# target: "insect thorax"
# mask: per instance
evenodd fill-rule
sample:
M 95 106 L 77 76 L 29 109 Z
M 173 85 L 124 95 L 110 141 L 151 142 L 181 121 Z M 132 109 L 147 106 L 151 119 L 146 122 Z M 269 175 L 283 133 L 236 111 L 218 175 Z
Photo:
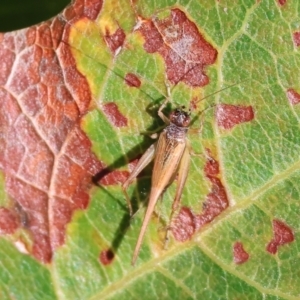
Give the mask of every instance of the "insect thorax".
M 167 126 L 164 130 L 165 133 L 166 131 L 166 135 L 167 139 L 173 139 L 177 141 L 178 142 L 184 142 L 186 138 L 186 136 L 188 129 L 187 127 L 180 127 L 172 123 L 171 124 Z

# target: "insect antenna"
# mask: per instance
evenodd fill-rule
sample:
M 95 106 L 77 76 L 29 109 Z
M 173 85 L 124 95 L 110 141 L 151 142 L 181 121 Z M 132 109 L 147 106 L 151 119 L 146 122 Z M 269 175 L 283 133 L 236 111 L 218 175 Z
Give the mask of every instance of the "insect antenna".
M 85 56 L 92 60 L 96 61 L 98 65 L 106 69 L 122 80 L 125 80 L 123 73 L 126 72 L 123 67 L 128 69 L 130 73 L 132 67 L 127 65 L 124 61 L 118 60 L 116 65 L 115 63 L 113 68 L 111 68 L 107 65 L 96 58 L 96 55 L 99 51 L 103 51 L 103 49 L 97 49 L 98 45 L 91 43 L 91 45 L 95 51 L 95 55 L 90 55 L 81 50 L 79 46 L 77 47 L 73 45 L 67 40 L 65 35 L 63 34 L 59 41 L 67 45 L 73 49 L 81 53 Z M 194 69 L 198 67 L 198 64 L 195 64 L 185 72 L 179 79 L 177 78 L 176 82 L 172 82 L 172 88 L 167 84 L 168 80 L 167 77 L 165 81 L 165 86 L 167 86 L 167 91 L 163 91 L 157 87 L 154 82 L 139 73 L 137 74 L 142 80 L 148 84 L 165 98 L 170 98 L 170 95 L 175 88 L 179 83 L 184 81 L 185 76 Z M 83 31 L 64 17 L 62 12 L 57 18 L 62 22 L 64 22 L 74 29 L 84 37 L 88 39 L 90 36 Z M 250 79 L 246 79 L 234 84 L 228 86 L 210 94 L 194 102 L 196 104 L 222 91 L 240 84 L 241 83 Z M 156 102 L 158 98 L 154 99 L 153 96 L 145 89 L 139 89 L 140 92 L 144 94 L 147 98 L 152 99 L 152 102 Z M 192 120 L 191 125 L 195 122 L 197 117 L 207 110 L 217 105 L 215 104 L 206 108 L 198 113 Z M 113 60 L 117 55 L 111 59 Z M 192 111 L 191 106 L 190 109 Z
M 194 105 L 210 97 L 228 89 L 241 84 L 242 83 L 250 80 L 249 78 L 244 80 L 243 80 L 225 87 L 206 96 L 194 102 Z M 200 111 L 194 116 L 191 122 L 191 125 L 193 125 L 199 116 L 200 116 L 206 111 L 210 109 L 211 109 L 217 105 L 218 104 L 213 104 Z M 190 110 L 192 110 L 191 107 Z
M 125 73 L 132 72 L 132 66 L 127 65 L 124 61 L 119 60 L 115 63 L 113 68 L 111 68 L 106 64 L 100 61 L 96 58 L 97 54 L 104 50 L 97 45 L 97 44 L 90 42 L 90 46 L 94 49 L 94 55 L 90 55 L 84 52 L 79 46 L 75 46 L 71 44 L 63 33 L 61 38 L 57 41 L 61 42 L 75 50 L 79 52 L 86 57 L 96 62 L 100 66 L 106 69 L 115 75 L 119 78 L 124 81 L 126 80 L 123 74 Z M 58 15 L 58 20 L 65 23 L 75 30 L 86 39 L 91 40 L 93 39 L 88 37 L 90 36 L 75 25 L 77 24 L 73 24 L 63 16 L 63 13 Z M 167 97 L 166 93 L 162 90 L 157 87 L 154 82 L 144 76 L 138 71 L 137 76 L 139 77 L 150 86 L 164 97 Z M 154 101 L 152 94 L 148 93 L 146 89 L 139 89 L 140 92 L 153 101 Z M 116 61 L 118 54 L 112 54 L 112 61 Z M 99 36 L 103 37 L 103 35 L 99 28 Z M 42 33 L 41 36 L 44 34 L 49 36 L 49 33 Z M 48 36 L 45 38 L 49 38 Z M 99 47 L 99 49 L 96 48 Z M 118 66 L 119 63 L 119 68 Z
M 232 84 L 223 88 L 208 95 L 200 99 L 195 102 L 196 104 L 210 97 L 223 91 L 233 87 L 239 85 L 243 82 L 250 80 L 249 78 L 244 80 L 243 80 L 237 83 Z

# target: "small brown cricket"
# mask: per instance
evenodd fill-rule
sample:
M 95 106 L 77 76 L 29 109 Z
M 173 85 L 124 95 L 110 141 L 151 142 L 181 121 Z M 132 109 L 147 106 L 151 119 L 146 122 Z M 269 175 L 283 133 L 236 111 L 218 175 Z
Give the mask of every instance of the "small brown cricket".
M 130 175 L 127 180 L 123 183 L 122 187 L 130 212 L 132 216 L 132 209 L 130 200 L 126 191 L 128 187 L 143 169 L 154 159 L 154 165 L 152 173 L 152 178 L 150 195 L 148 205 L 143 222 L 135 248 L 132 259 L 132 265 L 134 265 L 138 256 L 145 233 L 156 204 L 158 200 L 166 188 L 174 179 L 177 173 L 177 188 L 175 198 L 172 205 L 171 220 L 174 213 L 177 209 L 179 205 L 183 189 L 188 175 L 190 163 L 190 145 L 187 136 L 188 128 L 191 122 L 190 113 L 184 111 L 184 107 L 178 108 L 172 111 L 169 118 L 164 115 L 162 111 L 169 100 L 169 96 L 158 110 L 158 115 L 167 125 L 159 136 L 158 141 L 153 144 L 147 149 Z M 232 84 L 197 101 L 196 103 L 205 99 L 224 90 L 232 87 L 244 81 L 238 83 Z M 170 95 L 169 88 L 167 93 Z
M 132 265 L 134 265 L 139 253 L 145 232 L 156 204 L 159 198 L 178 172 L 177 189 L 175 199 L 172 206 L 172 213 L 178 208 L 183 188 L 185 184 L 189 169 L 190 160 L 189 143 L 186 137 L 189 125 L 191 121 L 190 114 L 184 111 L 184 107 L 178 108 L 171 112 L 169 119 L 162 112 L 168 101 L 167 99 L 160 108 L 158 112 L 159 117 L 168 125 L 166 126 L 160 135 L 158 141 L 151 145 L 146 151 L 139 161 L 135 168 L 122 186 L 130 211 L 130 215 L 132 212 L 131 203 L 126 191 L 129 185 L 148 164 L 154 159 L 154 165 L 153 169 L 150 196 L 148 205 L 132 259 Z

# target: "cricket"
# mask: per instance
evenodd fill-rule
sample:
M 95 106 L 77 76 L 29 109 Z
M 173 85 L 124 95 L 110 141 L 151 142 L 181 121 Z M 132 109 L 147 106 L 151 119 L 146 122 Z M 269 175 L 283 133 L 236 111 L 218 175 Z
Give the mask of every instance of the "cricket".
M 177 174 L 177 185 L 175 197 L 172 205 L 172 209 L 170 217 L 170 222 L 179 205 L 182 193 L 188 174 L 190 165 L 191 149 L 187 136 L 188 130 L 191 123 L 190 110 L 187 113 L 184 106 L 177 108 L 171 112 L 169 118 L 163 114 L 163 110 L 170 100 L 170 96 L 168 96 L 158 110 L 158 116 L 162 119 L 166 126 L 160 134 L 157 142 L 151 145 L 142 156 L 134 169 L 122 186 L 123 190 L 131 216 L 132 216 L 132 209 L 131 202 L 127 193 L 127 188 L 135 179 L 144 168 L 154 159 L 154 165 L 152 173 L 150 196 L 141 229 L 137 240 L 132 259 L 131 264 L 134 265 L 138 257 L 147 228 L 156 204 L 158 200 L 168 186 L 174 179 Z M 226 87 L 207 96 L 197 101 L 196 103 L 201 101 L 224 90 L 241 83 L 239 82 Z M 171 94 L 168 87 L 168 95 Z
M 176 211 L 181 197 L 182 191 L 186 181 L 189 169 L 190 159 L 189 144 L 186 136 L 191 120 L 190 113 L 184 111 L 184 107 L 175 109 L 171 113 L 169 118 L 164 115 L 162 111 L 169 100 L 168 97 L 157 112 L 159 116 L 167 125 L 159 136 L 158 141 L 151 145 L 146 151 L 139 161 L 135 168 L 122 186 L 131 215 L 132 215 L 132 210 L 131 203 L 126 190 L 129 185 L 148 164 L 154 159 L 154 165 L 152 175 L 151 189 L 147 208 L 143 222 L 135 248 L 131 264 L 134 265 L 138 256 L 146 230 L 155 207 L 158 200 L 166 188 L 174 178 L 177 172 L 178 174 L 178 181 L 175 199 L 172 206 L 172 212 Z

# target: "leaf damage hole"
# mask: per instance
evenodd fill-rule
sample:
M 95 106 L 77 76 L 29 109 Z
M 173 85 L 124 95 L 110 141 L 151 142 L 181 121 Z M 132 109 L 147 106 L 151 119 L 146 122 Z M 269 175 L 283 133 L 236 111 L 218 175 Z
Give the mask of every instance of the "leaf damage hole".
M 125 82 L 128 86 L 133 87 L 139 88 L 141 86 L 141 82 L 140 80 L 135 74 L 131 73 L 127 73 L 125 77 Z
M 242 264 L 249 260 L 249 254 L 247 252 L 244 248 L 243 244 L 240 242 L 235 242 L 233 246 L 233 255 L 234 263 L 238 264 Z
M 295 105 L 299 103 L 300 101 L 300 94 L 295 91 L 294 89 L 290 88 L 289 90 L 288 88 L 286 95 L 287 93 L 287 96 L 288 100 L 291 105 Z
M 105 250 L 101 251 L 99 258 L 99 259 L 101 263 L 101 264 L 105 265 L 105 266 L 110 264 L 112 263 L 115 256 L 114 252 L 110 249 Z
M 278 247 L 294 241 L 294 234 L 292 230 L 288 225 L 283 222 L 279 220 L 275 219 L 272 224 L 273 226 L 273 233 L 274 237 L 273 238 L 269 243 L 266 248 L 267 251 L 272 254 L 276 254 L 278 250 Z
M 105 103 L 103 106 L 103 111 L 107 117 L 108 119 L 114 126 L 119 127 L 126 127 L 128 123 L 128 121 L 126 117 L 120 112 L 118 106 L 113 102 L 108 102 L 110 103 Z
M 172 84 L 176 84 L 181 81 L 192 87 L 200 87 L 209 83 L 209 79 L 205 73 L 205 67 L 214 63 L 217 57 L 217 51 L 212 45 L 207 42 L 194 23 L 188 19 L 184 12 L 177 8 L 171 10 L 170 15 L 163 19 L 156 18 L 144 20 L 139 30 L 145 39 L 144 48 L 148 53 L 153 53 L 158 52 L 163 58 L 165 62 L 167 78 Z
M 225 104 L 218 104 L 216 110 L 216 115 L 217 123 L 220 128 L 227 129 L 231 129 L 235 126 L 241 123 L 248 122 L 252 121 L 254 118 L 254 111 L 252 107 L 252 106 L 233 105 Z
M 104 38 L 107 45 L 111 51 L 114 55 L 118 54 L 118 53 L 121 49 L 124 43 L 126 37 L 125 33 L 122 28 L 119 27 L 113 34 L 110 34 L 110 32 L 108 28 L 106 28 L 106 30 Z

